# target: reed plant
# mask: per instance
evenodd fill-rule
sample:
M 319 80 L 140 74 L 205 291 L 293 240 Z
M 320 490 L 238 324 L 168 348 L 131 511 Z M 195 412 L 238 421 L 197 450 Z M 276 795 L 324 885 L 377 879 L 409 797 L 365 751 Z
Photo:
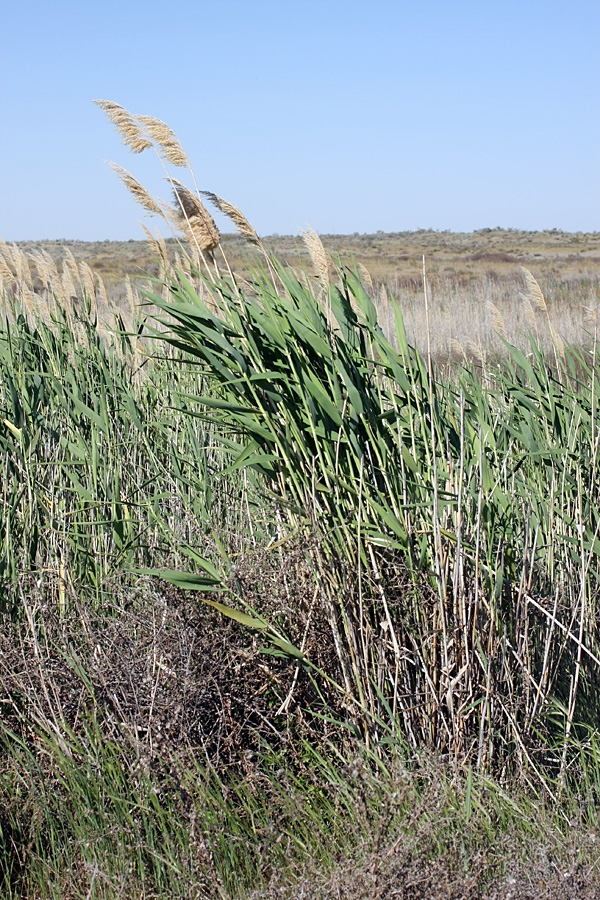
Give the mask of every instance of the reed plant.
M 536 810 L 563 847 L 575 816 L 583 835 L 597 816 L 598 738 L 599 445 L 597 339 L 580 348 L 559 339 L 537 280 L 524 273 L 528 302 L 547 318 L 550 350 L 532 333 L 526 353 L 499 334 L 503 354 L 464 355 L 451 371 L 439 369 L 428 323 L 422 352 L 408 339 L 400 306 L 390 298 L 394 331 L 382 327 L 367 273 L 330 259 L 314 231 L 304 235 L 313 268 L 298 273 L 271 256 L 241 211 L 211 192 L 198 190 L 185 151 L 165 123 L 101 102 L 131 151 L 156 150 L 172 184 L 173 205 L 160 204 L 123 168 L 117 173 L 146 210 L 174 227 L 181 255 L 174 266 L 158 237 L 149 236 L 162 274 L 147 282 L 143 306 L 131 319 L 100 327 L 98 286 L 87 271 L 66 263 L 59 285 L 53 270 L 33 280 L 30 263 L 12 248 L 2 248 L 7 283 L 0 334 L 0 450 L 2 492 L 0 678 L 0 876 L 7 897 L 267 897 L 311 883 L 326 896 L 328 877 L 354 855 L 360 857 L 363 896 L 379 897 L 403 884 L 415 858 L 422 870 L 448 850 L 465 878 L 475 858 L 488 860 L 477 877 L 480 891 L 508 873 L 491 848 L 508 833 L 515 865 L 521 866 Z M 262 257 L 243 278 L 232 271 L 205 200 L 228 216 Z M 581 854 L 590 885 L 594 877 L 592 844 Z M 427 323 L 432 300 L 424 270 L 423 305 Z M 192 188 L 170 173 L 187 169 Z M 411 834 L 428 848 L 420 856 Z

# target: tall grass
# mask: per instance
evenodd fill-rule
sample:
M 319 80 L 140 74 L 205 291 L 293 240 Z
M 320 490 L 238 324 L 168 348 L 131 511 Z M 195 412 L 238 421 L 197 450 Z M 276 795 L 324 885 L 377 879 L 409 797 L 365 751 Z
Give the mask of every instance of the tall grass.
M 365 274 L 333 265 L 313 232 L 305 238 L 316 273 L 297 275 L 266 253 L 248 282 L 231 272 L 202 197 L 214 202 L 262 252 L 260 240 L 240 211 L 213 194 L 193 191 L 172 177 L 175 206 L 161 209 L 123 169 L 123 181 L 145 206 L 175 225 L 181 245 L 181 267 L 166 265 L 145 291 L 149 319 L 101 333 L 94 299 L 84 288 L 79 309 L 48 301 L 45 315 L 37 315 L 29 294 L 13 286 L 0 331 L 0 449 L 3 513 L 0 573 L 2 580 L 0 790 L 6 799 L 0 831 L 6 861 L 0 868 L 7 896 L 240 896 L 269 890 L 279 868 L 292 883 L 318 854 L 334 869 L 341 857 L 364 850 L 373 898 L 383 892 L 382 846 L 391 859 L 411 831 L 410 806 L 439 779 L 444 795 L 438 806 L 460 830 L 477 821 L 458 856 L 496 839 L 514 813 L 526 834 L 534 802 L 560 832 L 579 806 L 581 782 L 587 795 L 581 821 L 594 818 L 598 785 L 598 647 L 599 447 L 597 349 L 565 346 L 552 327 L 550 352 L 532 334 L 527 354 L 504 339 L 502 355 L 440 371 L 431 346 L 421 354 L 407 338 L 402 312 L 393 301 L 394 333 L 382 329 Z M 110 104 L 106 108 L 131 149 L 155 148 L 165 165 L 190 166 L 183 150 L 165 125 Z M 188 589 L 238 628 L 227 632 L 207 613 L 192 626 L 184 611 L 175 638 L 168 628 L 169 604 L 183 604 Z M 213 641 L 214 667 L 199 670 L 213 694 L 192 690 L 198 630 Z M 140 659 L 123 651 L 123 634 L 133 607 L 129 640 L 138 642 Z M 224 650 L 237 654 L 224 683 L 217 672 Z M 439 854 L 447 842 L 438 823 L 426 826 Z M 530 297 L 542 312 L 545 300 L 536 281 L 528 277 Z M 240 723 L 231 710 L 252 702 L 252 723 Z M 147 573 L 162 573 L 163 589 L 157 604 Z M 256 688 L 235 699 L 244 677 Z M 428 759 L 446 761 L 436 776 Z M 520 785 L 519 802 L 505 785 Z
M 397 309 L 397 350 L 380 331 L 374 307 L 356 276 L 346 272 L 342 288 L 330 287 L 327 309 L 291 275 L 279 269 L 280 290 L 266 277 L 256 282 L 254 296 L 240 295 L 228 281 L 212 283 L 213 313 L 184 278 L 171 284 L 172 301 L 150 296 L 176 322 L 166 340 L 196 358 L 204 373 L 217 384 L 222 400 L 204 400 L 216 428 L 229 428 L 242 445 L 230 468 L 251 467 L 263 475 L 278 498 L 289 528 L 301 530 L 306 541 L 316 541 L 311 553 L 339 664 L 339 687 L 361 733 L 382 736 L 381 725 L 398 727 L 414 746 L 430 745 L 459 756 L 475 752 L 478 767 L 510 748 L 527 757 L 527 736 L 545 720 L 558 699 L 565 707 L 564 740 L 576 721 L 593 722 L 597 713 L 588 684 L 598 664 L 595 603 L 599 522 L 593 501 L 597 491 L 597 374 L 585 355 L 572 348 L 549 361 L 533 339 L 530 358 L 508 345 L 509 358 L 487 371 L 485 385 L 473 367 L 460 370 L 454 380 L 443 383 L 407 341 Z M 407 567 L 413 587 L 396 586 L 398 572 Z

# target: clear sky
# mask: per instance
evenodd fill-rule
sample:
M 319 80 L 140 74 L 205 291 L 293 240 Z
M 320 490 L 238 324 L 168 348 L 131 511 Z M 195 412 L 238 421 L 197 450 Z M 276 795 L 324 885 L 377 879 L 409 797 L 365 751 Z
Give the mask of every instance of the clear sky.
M 295 233 L 309 225 L 322 234 L 427 229 L 458 231 L 497 226 L 529 229 L 600 230 L 600 5 L 597 0 L 318 0 L 182 0 L 173 4 L 144 0 L 105 0 L 101 3 L 66 0 L 8 0 L 3 6 L 1 47 L 0 234 L 5 240 L 42 239 L 120 240 L 141 237 L 140 219 L 153 226 L 103 161 L 110 159 L 129 169 L 154 195 L 169 198 L 158 162 L 149 150 L 138 156 L 131 155 L 93 99 L 114 100 L 134 112 L 154 115 L 166 121 L 178 135 L 192 161 L 198 184 L 237 205 L 261 234 Z

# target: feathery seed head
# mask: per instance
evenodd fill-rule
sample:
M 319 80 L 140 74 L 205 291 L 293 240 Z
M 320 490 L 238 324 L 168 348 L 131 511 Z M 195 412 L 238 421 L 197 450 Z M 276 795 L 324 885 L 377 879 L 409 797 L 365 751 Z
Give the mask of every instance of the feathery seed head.
M 537 324 L 533 307 L 529 299 L 525 297 L 523 304 L 525 318 L 527 322 L 527 325 L 531 333 L 535 332 L 537 329 Z
M 547 305 L 541 289 L 535 278 L 527 268 L 521 267 L 522 271 L 524 275 L 528 291 L 526 296 L 538 309 L 544 312 L 547 312 Z
M 139 115 L 136 120 L 142 124 L 147 134 L 158 147 L 160 148 L 165 159 L 174 166 L 191 168 L 189 160 L 180 142 L 177 137 L 168 125 L 159 119 L 151 116 L 143 115 Z
M 130 192 L 138 203 L 145 209 L 152 214 L 164 217 L 164 214 L 156 202 L 142 185 L 126 170 L 115 163 L 109 162 L 108 165 L 114 170 L 125 186 Z
M 209 200 L 221 212 L 233 221 L 237 228 L 240 234 L 256 245 L 260 245 L 260 239 L 256 231 L 237 207 L 221 198 L 217 195 L 208 191 L 201 191 L 201 194 Z
M 494 328 L 499 335 L 506 340 L 507 338 L 507 333 L 503 317 L 498 308 L 492 303 L 488 301 L 487 305 L 489 310 Z
M 307 228 L 306 232 L 302 232 L 302 238 L 317 272 L 317 274 L 325 288 L 329 287 L 329 258 L 324 248 L 320 238 L 313 229 Z
M 373 281 L 370 273 L 364 264 L 358 261 L 357 265 L 357 269 L 364 288 L 365 286 L 371 293 L 373 290 Z
M 214 221 L 198 197 L 179 181 L 172 179 L 172 184 L 176 203 L 180 207 L 177 216 L 177 224 L 200 250 L 210 252 L 216 248 L 220 242 L 220 234 Z
M 121 137 L 123 143 L 134 153 L 140 153 L 153 145 L 140 127 L 136 120 L 136 117 L 123 107 L 118 104 L 111 101 L 96 100 L 92 101 L 103 110 Z

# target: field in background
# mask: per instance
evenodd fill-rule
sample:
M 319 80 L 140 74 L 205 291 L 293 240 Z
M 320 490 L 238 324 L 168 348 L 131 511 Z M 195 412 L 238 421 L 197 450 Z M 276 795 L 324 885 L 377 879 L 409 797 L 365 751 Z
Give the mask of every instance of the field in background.
M 425 260 L 430 299 L 432 352 L 440 362 L 466 355 L 477 358 L 493 347 L 501 349 L 496 336 L 499 321 L 503 323 L 507 339 L 519 346 L 526 346 L 528 333 L 538 328 L 543 345 L 550 346 L 546 317 L 535 324 L 521 297 L 526 290 L 521 267 L 527 267 L 539 282 L 549 307 L 549 322 L 567 343 L 588 345 L 593 334 L 595 310 L 600 296 L 600 233 L 526 232 L 517 230 L 487 229 L 465 234 L 427 230 L 389 234 L 321 235 L 326 251 L 346 265 L 363 264 L 372 279 L 382 327 L 393 334 L 393 314 L 389 300 L 390 293 L 400 302 L 409 339 L 423 352 L 426 348 L 425 311 L 423 301 L 423 255 Z M 158 275 L 159 267 L 147 240 L 123 242 L 95 242 L 63 241 L 22 242 L 17 245 L 27 255 L 43 249 L 57 263 L 70 251 L 77 262 L 86 262 L 104 281 L 109 298 L 125 311 L 129 304 L 125 288 L 126 279 L 143 286 L 148 275 Z M 294 270 L 312 270 L 308 250 L 299 236 L 267 236 L 262 240 L 266 248 Z M 256 261 L 256 253 L 240 235 L 224 234 L 222 244 L 234 272 L 248 272 L 248 262 Z M 166 240 L 173 261 L 179 251 L 175 239 Z M 492 303 L 501 319 L 489 308 Z

